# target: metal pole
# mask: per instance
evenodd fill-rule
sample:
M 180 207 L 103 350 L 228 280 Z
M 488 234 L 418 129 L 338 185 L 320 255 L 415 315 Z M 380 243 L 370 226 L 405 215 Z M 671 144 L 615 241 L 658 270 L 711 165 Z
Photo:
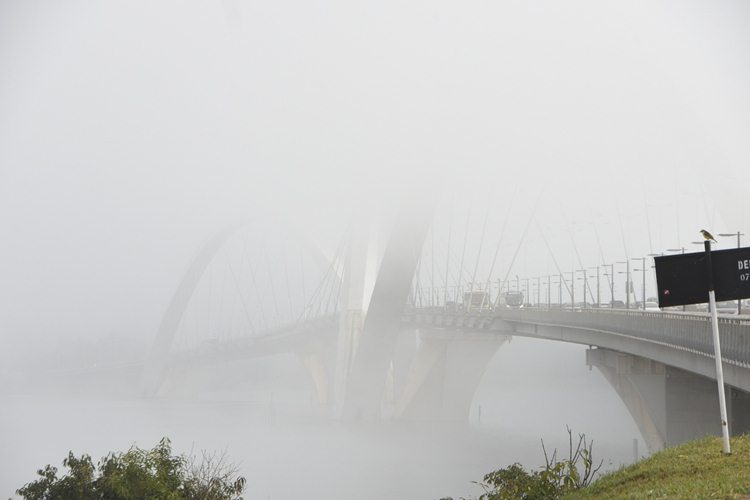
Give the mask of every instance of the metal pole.
M 546 277 L 548 278 L 547 297 L 547 308 L 549 309 L 551 306 L 551 274 Z
M 611 264 L 610 277 L 610 284 L 611 298 L 611 302 L 610 306 L 614 308 L 614 264 L 615 263 Z
M 726 405 L 722 362 L 718 324 L 718 317 L 716 305 L 711 258 L 711 241 L 707 239 L 704 243 L 707 267 L 709 301 L 711 312 L 711 321 L 713 338 L 719 400 L 724 454 L 731 454 Z
M 529 278 L 525 278 L 525 280 L 526 288 L 525 286 L 526 291 L 527 303 L 531 304 L 531 296 L 529 282 Z
M 541 277 L 537 277 L 537 307 L 540 307 L 541 305 L 541 298 L 540 300 L 541 294 Z
M 601 266 L 597 265 L 597 308 L 601 308 L 600 301 L 600 267 Z
M 645 310 L 646 308 L 645 304 L 646 300 L 646 287 L 645 276 L 646 272 L 645 263 L 646 258 L 644 256 L 642 259 L 642 310 L 646 311 Z
M 587 308 L 587 304 L 586 299 L 587 291 L 589 291 L 588 282 L 587 283 L 588 278 L 588 274 L 586 269 L 584 267 L 583 271 L 584 279 L 584 308 Z
M 575 310 L 575 271 L 571 272 L 571 306 L 572 310 Z
M 562 308 L 562 285 L 563 275 L 561 272 L 559 275 L 559 283 L 558 281 L 559 288 L 558 297 L 559 307 Z
M 685 252 L 685 248 L 683 246 L 681 249 L 681 254 L 685 255 L 684 254 Z M 685 312 L 686 310 L 686 305 L 683 304 L 682 307 L 682 311 Z M 658 291 L 657 294 L 658 296 Z
M 630 310 L 630 288 L 631 284 L 630 279 L 630 271 L 629 260 L 627 260 L 626 263 L 626 309 Z

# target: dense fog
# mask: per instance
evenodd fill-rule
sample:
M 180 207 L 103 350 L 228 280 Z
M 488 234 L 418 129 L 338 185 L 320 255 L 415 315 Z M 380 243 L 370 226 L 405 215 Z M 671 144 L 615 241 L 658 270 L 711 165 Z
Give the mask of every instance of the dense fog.
M 342 277 L 355 253 L 344 250 L 357 234 L 367 235 L 360 310 L 366 311 L 391 234 L 410 205 L 431 207 L 410 299 L 412 306 L 445 306 L 460 299 L 460 287 L 513 283 L 535 302 L 565 302 L 552 280 L 561 274 L 627 260 L 635 270 L 647 255 L 698 250 L 699 230 L 750 234 L 750 56 L 750 4 L 740 1 L 595 2 L 300 1 L 118 2 L 0 0 L 0 409 L 0 495 L 9 496 L 47 462 L 58 466 L 69 449 L 98 456 L 171 437 L 177 451 L 226 450 L 248 479 L 247 498 L 434 498 L 482 493 L 474 483 L 488 471 L 516 462 L 535 468 L 543 461 L 539 440 L 564 447 L 567 425 L 595 440 L 595 451 L 611 469 L 648 453 L 635 421 L 602 374 L 586 366 L 585 346 L 517 337 L 493 348 L 463 421 L 386 418 L 365 422 L 342 418 L 333 401 L 322 402 L 314 365 L 294 342 L 249 358 L 227 355 L 222 346 L 328 316 L 342 301 Z M 177 368 L 149 389 L 144 371 L 173 305 L 190 288 L 164 358 Z M 651 269 L 632 278 L 648 297 L 656 294 Z M 189 288 L 184 280 L 213 243 L 216 247 Z M 615 275 L 615 299 L 623 298 L 625 277 Z M 611 300 L 609 278 L 602 277 L 601 302 Z M 735 247 L 737 238 L 721 237 L 717 248 Z M 394 361 L 393 386 L 403 380 Z

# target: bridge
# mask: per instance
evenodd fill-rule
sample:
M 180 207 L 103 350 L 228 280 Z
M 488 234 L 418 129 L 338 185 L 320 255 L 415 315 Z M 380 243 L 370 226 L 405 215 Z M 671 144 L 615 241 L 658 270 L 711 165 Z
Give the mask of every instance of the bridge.
M 571 290 L 570 304 L 555 307 L 539 303 L 512 307 L 503 303 L 503 279 L 487 279 L 484 285 L 477 284 L 477 265 L 462 284 L 460 268 L 453 298 L 467 300 L 450 300 L 447 268 L 443 287 L 434 287 L 434 270 L 429 288 L 418 279 L 430 220 L 430 207 L 405 205 L 392 228 L 372 289 L 367 290 L 365 275 L 367 243 L 364 230 L 352 233 L 335 264 L 331 263 L 303 313 L 295 320 L 246 335 L 198 345 L 175 353 L 172 346 L 198 282 L 230 233 L 224 232 L 209 242 L 188 269 L 169 306 L 144 371 L 143 384 L 148 395 L 160 395 L 169 380 L 177 380 L 196 367 L 291 352 L 296 353 L 309 372 L 319 404 L 337 418 L 350 420 L 407 419 L 466 420 L 475 391 L 493 354 L 513 336 L 520 336 L 587 345 L 586 364 L 599 370 L 622 399 L 637 424 L 649 449 L 653 451 L 710 433 L 720 433 L 710 325 L 706 314 L 675 311 L 665 312 L 601 307 L 589 287 L 582 291 L 591 295 L 591 307 L 578 307 Z M 750 316 L 721 316 L 720 325 L 731 433 L 750 431 Z M 471 297 L 476 293 L 483 298 L 476 305 Z M 497 293 L 493 295 L 492 282 L 498 281 Z M 322 306 L 333 301 L 334 309 Z

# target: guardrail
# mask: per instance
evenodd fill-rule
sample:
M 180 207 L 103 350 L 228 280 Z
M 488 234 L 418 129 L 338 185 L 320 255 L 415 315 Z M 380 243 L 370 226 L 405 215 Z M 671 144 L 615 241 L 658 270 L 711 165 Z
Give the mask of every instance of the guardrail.
M 709 315 L 705 313 L 671 312 L 655 312 L 621 309 L 578 309 L 574 310 L 555 308 L 499 308 L 492 311 L 470 312 L 440 310 L 440 308 L 410 310 L 416 316 L 431 316 L 430 324 L 447 327 L 465 325 L 475 322 L 485 324 L 490 317 L 514 322 L 545 324 L 604 331 L 665 344 L 676 348 L 713 356 L 713 347 Z M 750 317 L 743 316 L 720 315 L 719 322 L 722 356 L 725 362 L 750 367 Z M 443 316 L 440 320 L 435 316 Z

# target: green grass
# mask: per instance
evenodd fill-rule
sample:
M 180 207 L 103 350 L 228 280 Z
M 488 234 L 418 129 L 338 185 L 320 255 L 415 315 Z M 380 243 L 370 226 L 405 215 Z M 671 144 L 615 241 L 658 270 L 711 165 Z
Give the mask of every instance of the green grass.
M 720 438 L 710 437 L 665 450 L 637 463 L 601 477 L 591 486 L 566 497 L 566 499 L 593 498 L 600 499 L 653 499 L 660 498 L 677 499 L 742 498 L 750 494 L 750 434 L 731 438 L 732 455 L 726 456 L 721 453 L 722 445 Z

